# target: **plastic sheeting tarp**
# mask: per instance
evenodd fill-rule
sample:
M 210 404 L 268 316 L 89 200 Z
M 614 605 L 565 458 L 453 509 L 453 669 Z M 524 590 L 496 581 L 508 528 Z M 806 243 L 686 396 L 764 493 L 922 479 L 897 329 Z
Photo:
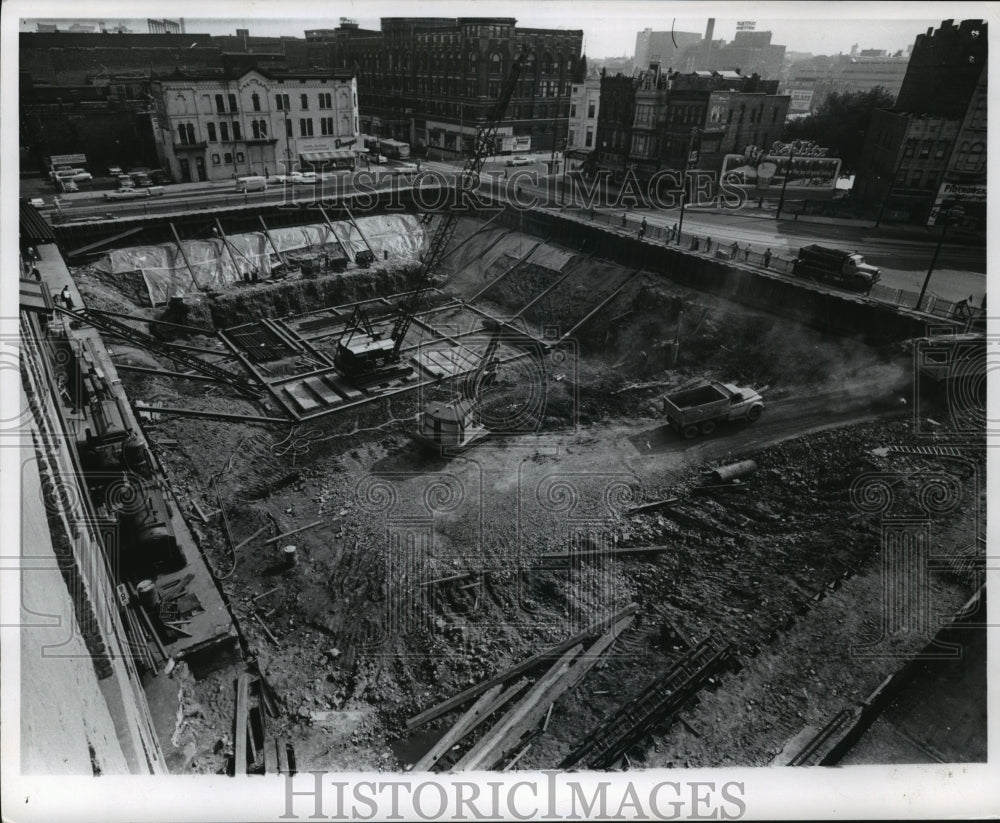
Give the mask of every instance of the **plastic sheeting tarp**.
M 113 249 L 96 264 L 100 270 L 113 274 L 138 271 L 142 274 L 152 306 L 164 303 L 170 298 L 205 290 L 221 291 L 256 271 L 260 277 L 268 277 L 276 260 L 275 246 L 281 254 L 310 248 L 318 252 L 339 251 L 342 243 L 351 259 L 370 243 L 376 258 L 415 258 L 420 252 L 424 238 L 424 231 L 418 218 L 412 215 L 377 215 L 357 218 L 357 227 L 348 221 L 269 229 L 269 233 L 261 232 L 227 235 L 225 241 L 221 238 L 182 241 L 184 255 L 174 243 Z

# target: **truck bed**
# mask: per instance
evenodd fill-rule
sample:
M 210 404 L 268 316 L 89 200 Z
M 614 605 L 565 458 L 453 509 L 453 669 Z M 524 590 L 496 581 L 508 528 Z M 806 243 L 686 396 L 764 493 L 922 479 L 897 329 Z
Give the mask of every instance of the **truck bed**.
M 710 384 L 669 395 L 665 398 L 681 411 L 721 400 L 725 400 L 729 397 L 714 384 Z

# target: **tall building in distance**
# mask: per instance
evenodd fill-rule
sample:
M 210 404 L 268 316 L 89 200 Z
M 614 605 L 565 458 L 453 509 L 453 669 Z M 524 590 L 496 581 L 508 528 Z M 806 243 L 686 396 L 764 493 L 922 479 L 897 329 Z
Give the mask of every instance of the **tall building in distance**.
M 635 66 L 644 69 L 654 62 L 668 70 L 677 67 L 680 56 L 688 47 L 697 45 L 702 42 L 702 34 L 695 32 L 665 31 L 653 31 L 649 27 L 637 33 L 634 60 Z
M 813 112 L 833 93 L 847 93 L 867 91 L 876 87 L 881 87 L 894 96 L 898 96 L 907 69 L 909 58 L 905 53 L 890 55 L 880 50 L 863 50 L 854 55 L 839 55 L 798 61 L 787 68 L 787 78 L 782 84 L 782 90 L 791 96 L 790 115 L 804 115 Z
M 952 20 L 945 20 L 937 30 L 928 29 L 926 33 L 917 36 L 898 97 L 896 106 L 897 110 L 951 118 L 962 118 L 979 80 L 982 68 L 987 62 L 987 24 L 982 20 L 964 20 L 957 27 Z

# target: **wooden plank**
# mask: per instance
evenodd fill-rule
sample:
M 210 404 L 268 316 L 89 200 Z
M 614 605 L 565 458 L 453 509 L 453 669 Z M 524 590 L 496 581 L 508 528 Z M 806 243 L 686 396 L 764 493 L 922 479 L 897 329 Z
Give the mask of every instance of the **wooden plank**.
M 604 632 L 619 620 L 638 611 L 638 604 L 633 603 L 612 615 L 596 621 L 581 632 L 544 651 L 530 657 L 490 679 L 481 682 L 407 720 L 406 727 L 411 730 L 454 709 L 475 698 L 494 685 L 507 682 L 531 670 L 546 661 L 561 655 L 569 649 L 593 635 Z
M 477 719 L 481 718 L 485 709 L 494 704 L 497 697 L 503 689 L 503 684 L 497 684 L 482 695 L 473 705 L 413 767 L 413 771 L 421 772 L 430 770 L 466 733 Z
M 276 738 L 276 747 L 278 763 L 278 769 L 281 774 L 289 774 L 289 766 L 287 752 L 287 741 L 283 738 Z
M 317 520 L 292 530 L 283 533 L 264 541 L 263 545 L 270 545 L 304 531 L 315 527 L 322 524 L 323 520 Z
M 540 561 L 569 560 L 575 557 L 609 556 L 630 555 L 650 553 L 658 553 L 668 551 L 674 548 L 673 546 L 664 546 L 625 547 L 609 550 L 598 548 L 583 549 L 571 552 L 548 553 L 539 555 L 533 559 Z
M 527 693 L 501 720 L 498 724 L 469 750 L 454 766 L 454 770 L 470 770 L 475 769 L 485 763 L 495 762 L 494 753 L 516 730 L 520 729 L 544 695 L 569 670 L 571 662 L 581 652 L 582 644 L 578 643 L 563 654 L 557 661 L 532 687 Z
M 484 747 L 473 763 L 465 768 L 492 768 L 511 754 L 520 744 L 524 734 L 541 721 L 547 712 L 562 695 L 576 687 L 605 652 L 628 627 L 634 619 L 634 615 L 628 615 L 617 622 L 581 655 L 573 660 L 564 671 L 537 694 L 537 699 L 528 706 L 527 696 L 520 706 L 524 707 L 518 715 L 516 706 L 481 742 Z
M 306 412 L 311 411 L 319 407 L 320 403 L 309 395 L 304 388 L 299 382 L 291 382 L 286 384 L 282 387 L 286 393 L 300 410 Z
M 347 384 L 336 375 L 331 373 L 323 375 L 326 382 L 332 386 L 347 399 L 352 401 L 361 399 L 364 395 L 361 391 Z
M 143 230 L 144 226 L 139 226 L 89 244 L 66 253 L 67 258 L 77 256 L 137 233 Z
M 680 502 L 682 498 L 678 497 L 673 497 L 647 503 L 629 508 L 626 513 L 630 515 L 646 511 L 652 510 L 675 503 Z
M 304 382 L 307 388 L 315 393 L 319 399 L 328 405 L 335 405 L 341 403 L 343 399 L 337 392 L 330 387 L 318 376 L 306 378 Z
M 196 288 L 201 291 L 201 287 L 196 278 L 193 267 L 192 267 L 178 234 L 174 225 L 171 221 L 168 225 L 169 225 L 179 251 L 189 272 L 192 282 Z
M 265 741 L 264 748 L 264 764 L 265 774 L 274 774 L 278 773 L 277 749 L 277 741 L 273 738 L 269 738 Z
M 234 744 L 234 775 L 238 776 L 247 774 L 248 691 L 249 687 L 249 677 L 246 673 L 238 676 L 237 687 Z

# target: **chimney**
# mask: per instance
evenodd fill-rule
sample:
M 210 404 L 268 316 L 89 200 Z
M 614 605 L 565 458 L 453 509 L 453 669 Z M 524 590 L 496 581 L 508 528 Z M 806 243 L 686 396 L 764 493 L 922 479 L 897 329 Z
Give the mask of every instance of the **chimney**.
M 711 65 L 711 59 L 712 43 L 714 32 L 715 18 L 709 18 L 707 24 L 705 35 L 705 40 L 703 54 L 704 65 L 701 68 L 708 69 Z
M 705 40 L 710 44 L 712 40 L 714 35 L 714 30 L 715 18 L 709 18 L 707 24 L 705 36 Z

